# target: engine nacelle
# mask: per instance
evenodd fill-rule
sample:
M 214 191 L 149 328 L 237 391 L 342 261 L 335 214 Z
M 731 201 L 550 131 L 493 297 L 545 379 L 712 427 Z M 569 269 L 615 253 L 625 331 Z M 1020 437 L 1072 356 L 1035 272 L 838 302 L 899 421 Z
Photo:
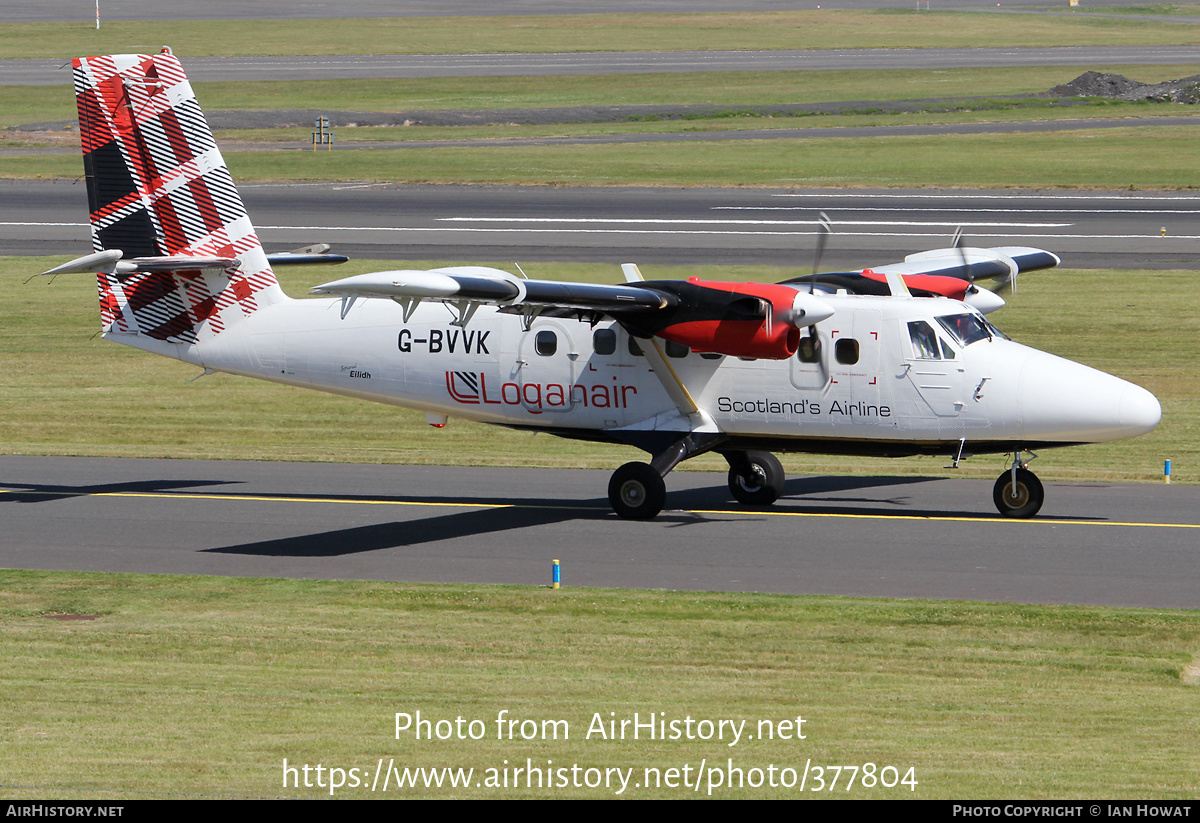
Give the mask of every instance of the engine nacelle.
M 932 274 L 903 274 L 902 278 L 909 289 L 914 292 L 923 292 L 941 295 L 964 302 L 985 314 L 1003 307 L 1006 303 L 1000 296 L 986 289 L 982 289 L 969 281 L 956 277 Z M 878 282 L 886 282 L 886 275 L 867 269 L 861 273 L 865 277 Z
M 711 298 L 704 301 L 710 312 L 698 312 L 696 319 L 682 319 L 657 331 L 656 336 L 682 344 L 701 352 L 713 352 L 731 356 L 767 359 L 785 359 L 795 354 L 800 341 L 800 328 L 818 323 L 833 315 L 833 308 L 814 295 L 784 285 L 709 281 L 692 278 L 688 282 L 710 294 Z M 724 311 L 711 312 L 719 305 Z
M 794 326 L 784 323 L 773 323 L 769 333 L 764 321 L 740 320 L 724 320 L 720 321 L 694 321 L 677 324 L 664 329 L 656 336 L 685 345 L 698 352 L 713 352 L 730 356 L 767 359 L 785 359 L 795 354 L 800 341 L 800 331 Z

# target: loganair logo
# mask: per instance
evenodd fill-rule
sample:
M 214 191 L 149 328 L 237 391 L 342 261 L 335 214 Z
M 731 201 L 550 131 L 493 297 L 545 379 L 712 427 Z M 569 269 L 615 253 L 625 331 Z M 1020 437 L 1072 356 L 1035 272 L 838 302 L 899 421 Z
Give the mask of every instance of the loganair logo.
M 552 383 L 517 382 L 489 383 L 484 374 L 474 372 L 446 371 L 445 377 L 448 394 L 455 402 L 466 405 L 522 405 L 535 415 L 547 411 L 567 411 L 577 406 L 603 408 L 625 408 L 637 394 L 637 387 L 618 383 L 615 376 L 611 385 L 600 383 L 589 385 L 578 383 L 567 385 Z

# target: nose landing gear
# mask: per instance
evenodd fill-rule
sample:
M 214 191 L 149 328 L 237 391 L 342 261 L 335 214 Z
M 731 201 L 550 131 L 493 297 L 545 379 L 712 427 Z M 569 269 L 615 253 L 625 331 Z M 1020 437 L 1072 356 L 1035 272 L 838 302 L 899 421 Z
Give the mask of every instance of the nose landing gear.
M 1027 469 L 1028 462 L 1021 462 L 1019 451 L 1014 456 L 1013 466 L 998 477 L 993 490 L 993 500 L 999 513 L 1006 517 L 1020 519 L 1032 518 L 1040 509 L 1045 497 L 1043 485 L 1035 474 Z

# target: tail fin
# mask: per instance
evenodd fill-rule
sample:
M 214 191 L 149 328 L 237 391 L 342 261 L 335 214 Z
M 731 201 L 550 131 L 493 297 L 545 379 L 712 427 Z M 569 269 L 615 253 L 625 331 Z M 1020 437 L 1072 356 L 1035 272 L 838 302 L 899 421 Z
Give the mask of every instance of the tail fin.
M 191 343 L 224 330 L 265 305 L 285 299 L 178 59 L 166 49 L 158 55 L 120 55 L 80 58 L 73 62 L 94 252 L 119 249 L 125 259 L 111 271 L 97 274 L 104 332 L 138 334 L 169 342 Z M 201 258 L 226 258 L 227 268 L 198 267 Z

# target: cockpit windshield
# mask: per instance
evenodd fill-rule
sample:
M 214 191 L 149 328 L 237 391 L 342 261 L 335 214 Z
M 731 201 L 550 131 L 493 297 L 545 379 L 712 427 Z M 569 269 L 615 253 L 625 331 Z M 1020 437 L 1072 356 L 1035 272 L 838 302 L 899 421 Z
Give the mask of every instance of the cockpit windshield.
M 964 347 L 981 340 L 989 340 L 996 336 L 1004 336 L 980 315 L 973 313 L 962 313 L 943 316 L 936 318 L 940 325 L 948 332 Z

